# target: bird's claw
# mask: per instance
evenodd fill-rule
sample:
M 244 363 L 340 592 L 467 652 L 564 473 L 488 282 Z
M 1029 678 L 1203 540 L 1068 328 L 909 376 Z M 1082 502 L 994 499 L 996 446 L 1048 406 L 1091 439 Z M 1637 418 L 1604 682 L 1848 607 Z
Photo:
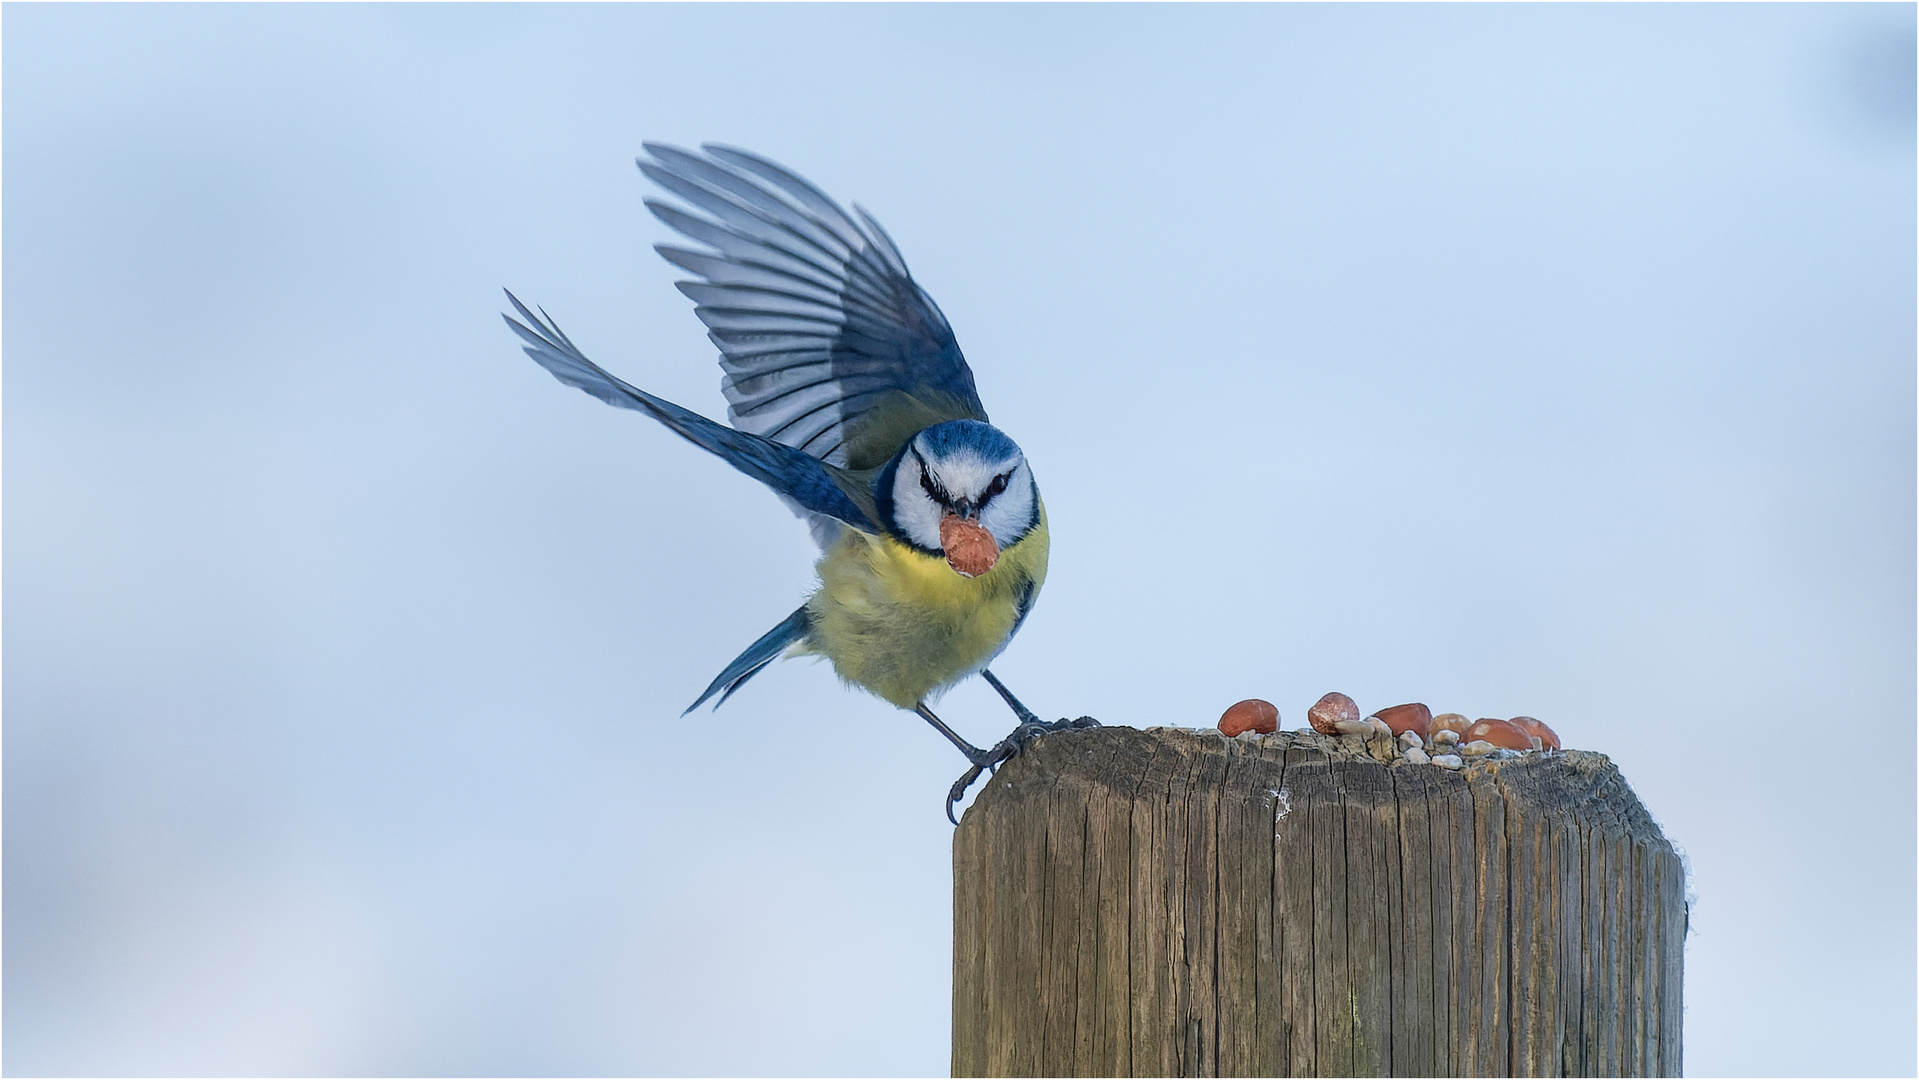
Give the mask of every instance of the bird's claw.
M 984 766 L 975 763 L 950 787 L 946 808 L 946 812 L 950 822 L 957 827 L 957 820 L 953 812 L 953 808 L 980 774 Z
M 957 821 L 953 809 L 982 772 L 990 769 L 996 771 L 997 766 L 1024 751 L 1031 743 L 1044 734 L 1072 730 L 1081 730 L 1100 727 L 1099 722 L 1090 717 L 1081 717 L 1073 720 L 1063 719 L 1053 722 L 1045 722 L 1034 719 L 1023 722 L 991 749 L 983 752 L 949 790 L 946 812 L 949 819 L 956 827 Z

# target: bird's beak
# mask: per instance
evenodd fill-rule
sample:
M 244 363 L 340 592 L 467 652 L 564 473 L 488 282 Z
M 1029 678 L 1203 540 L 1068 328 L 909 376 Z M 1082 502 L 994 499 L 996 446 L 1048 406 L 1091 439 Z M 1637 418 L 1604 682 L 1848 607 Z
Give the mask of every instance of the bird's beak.
M 940 522 L 940 534 L 942 549 L 949 564 L 957 573 L 970 578 L 982 575 L 994 566 L 999 556 L 999 548 L 992 534 L 974 519 L 964 518 L 957 514 L 948 512 Z

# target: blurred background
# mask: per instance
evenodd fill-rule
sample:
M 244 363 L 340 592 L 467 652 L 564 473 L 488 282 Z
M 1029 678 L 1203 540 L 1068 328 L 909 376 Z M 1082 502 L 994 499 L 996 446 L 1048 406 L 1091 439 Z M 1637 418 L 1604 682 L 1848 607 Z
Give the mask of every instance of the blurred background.
M 641 206 L 640 140 L 731 142 L 772 156 L 882 220 L 959 334 L 990 412 L 1034 461 L 1056 537 L 1046 593 L 997 672 L 1042 714 L 1206 727 L 1235 699 L 1268 697 L 1292 728 L 1322 692 L 1478 715 L 1536 714 L 1574 746 L 1608 752 L 1692 863 L 1685 1064 L 1692 1074 L 1912 1074 L 1915 1063 L 1915 14 L 1912 5 L 1071 7 L 7 6 L 4 15 L 4 1070 L 11 1074 L 944 1074 L 948 1064 L 951 831 L 939 807 L 963 762 L 923 724 L 799 661 L 774 666 L 715 714 L 678 715 L 720 668 L 810 588 L 811 545 L 776 498 L 653 424 L 561 386 L 522 355 L 499 319 L 502 285 L 543 306 L 603 365 L 662 396 L 723 416 L 713 349 L 651 246 L 669 235 Z M 1010 726 L 990 690 L 963 686 L 940 711 L 982 743 Z

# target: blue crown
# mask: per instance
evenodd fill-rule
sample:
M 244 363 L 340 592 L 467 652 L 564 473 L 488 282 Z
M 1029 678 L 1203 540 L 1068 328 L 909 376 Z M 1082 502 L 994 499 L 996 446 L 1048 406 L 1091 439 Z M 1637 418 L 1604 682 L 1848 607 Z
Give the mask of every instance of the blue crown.
M 917 438 L 928 453 L 938 458 L 947 458 L 962 450 L 970 450 L 988 461 L 1002 461 L 1023 454 L 1017 444 L 997 428 L 980 421 L 964 419 L 941 423 L 923 430 Z

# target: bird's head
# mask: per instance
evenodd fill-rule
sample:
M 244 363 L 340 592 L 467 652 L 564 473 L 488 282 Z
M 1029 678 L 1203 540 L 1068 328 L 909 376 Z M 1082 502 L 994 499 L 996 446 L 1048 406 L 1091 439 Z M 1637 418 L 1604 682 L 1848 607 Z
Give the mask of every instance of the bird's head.
M 881 506 L 893 533 L 924 552 L 943 556 L 956 573 L 974 578 L 993 568 L 1002 550 L 1019 541 L 1039 523 L 1039 505 L 1036 487 L 1020 447 L 999 430 L 981 421 L 956 420 L 927 427 L 911 439 L 891 463 L 880 485 Z

